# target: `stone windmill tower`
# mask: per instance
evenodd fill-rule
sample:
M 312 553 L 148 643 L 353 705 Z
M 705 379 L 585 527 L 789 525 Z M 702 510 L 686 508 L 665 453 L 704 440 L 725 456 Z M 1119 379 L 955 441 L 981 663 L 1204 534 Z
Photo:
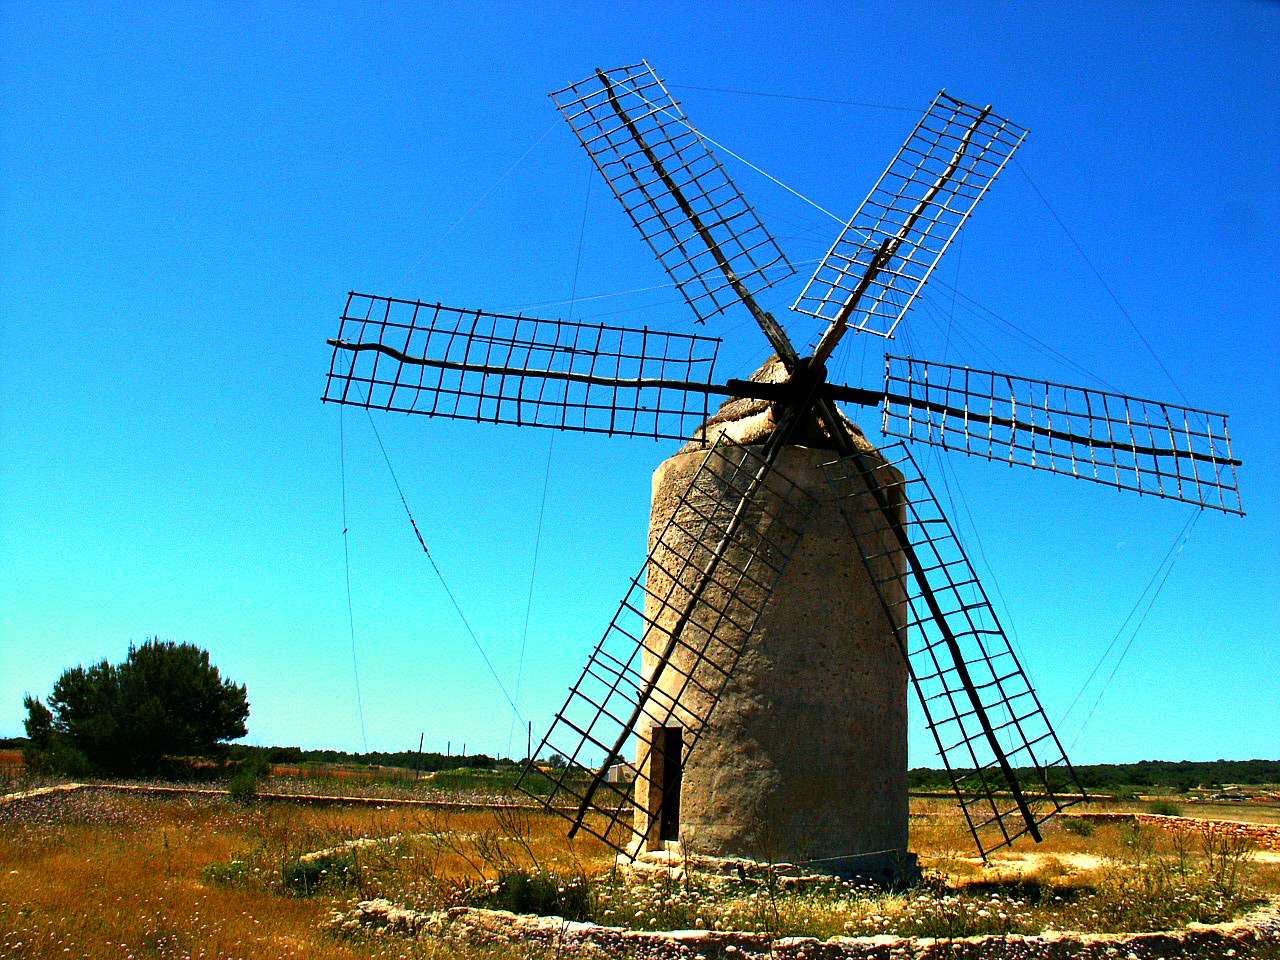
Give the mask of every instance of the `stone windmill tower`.
M 875 585 L 879 582 L 891 607 L 902 603 L 902 565 L 889 539 L 859 516 L 846 517 L 821 470 L 834 456 L 835 445 L 816 418 L 778 454 L 775 469 L 788 480 L 760 491 L 745 523 L 760 543 L 791 550 L 785 565 L 766 548 L 757 559 L 741 534 L 722 562 L 732 571 L 712 588 L 721 594 L 703 601 L 726 614 L 698 640 L 679 642 L 663 670 L 663 649 L 676 627 L 682 606 L 671 601 L 691 588 L 709 545 L 698 519 L 735 500 L 732 455 L 705 472 L 706 441 L 758 449 L 776 430 L 766 401 L 730 400 L 681 451 L 660 465 L 654 475 L 645 617 L 655 625 L 646 632 L 641 674 L 656 681 L 655 705 L 638 723 L 637 780 L 630 854 L 662 853 L 808 862 L 836 872 L 893 875 L 904 866 L 908 837 L 907 738 L 908 667 Z M 877 472 L 892 515 L 901 520 L 901 478 L 852 423 L 843 423 L 847 436 Z M 874 581 L 850 537 L 849 519 L 859 524 L 863 542 L 876 544 Z M 711 688 L 700 655 L 734 669 L 719 690 Z M 778 379 L 782 365 L 771 360 L 754 379 Z M 697 750 L 688 751 L 686 731 L 700 729 Z M 752 566 L 771 572 L 776 564 L 777 576 L 759 577 Z
M 717 382 L 713 369 L 720 341 L 712 337 L 529 318 L 351 293 L 334 346 L 325 400 L 433 416 L 685 441 L 656 472 L 649 555 L 539 749 L 566 757 L 548 792 L 533 784 L 531 793 L 628 858 L 680 844 L 685 853 L 798 861 L 837 873 L 865 872 L 887 853 L 906 856 L 906 700 L 914 689 L 981 855 L 1027 834 L 1081 794 L 1070 765 L 964 551 L 902 440 L 930 444 L 1234 513 L 1242 513 L 1225 416 L 1126 396 L 899 356 L 886 356 L 884 386 L 872 389 L 828 383 L 827 362 L 848 330 L 890 337 L 958 231 L 1026 134 L 995 114 L 940 93 L 830 250 L 792 308 L 827 324 L 811 354 L 803 357 L 754 295 L 795 271 L 647 62 L 596 74 L 552 95 L 589 155 L 701 322 L 731 308 L 751 314 L 775 353 L 751 379 Z M 838 403 L 882 408 L 878 450 L 839 412 Z M 729 398 L 713 416 L 711 397 Z

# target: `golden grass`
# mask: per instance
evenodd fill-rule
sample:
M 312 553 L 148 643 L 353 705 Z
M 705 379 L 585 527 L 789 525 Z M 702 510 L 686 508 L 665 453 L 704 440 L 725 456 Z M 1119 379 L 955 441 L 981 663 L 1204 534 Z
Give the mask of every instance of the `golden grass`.
M 444 957 L 439 942 L 375 938 L 343 940 L 321 928 L 331 910 L 355 899 L 381 895 L 426 909 L 445 905 L 457 884 L 493 877 L 502 865 L 539 865 L 568 874 L 603 872 L 613 860 L 604 846 L 591 840 L 567 842 L 561 820 L 536 812 L 497 813 L 486 810 L 429 810 L 399 806 L 322 807 L 273 802 L 245 808 L 221 799 L 145 796 L 89 791 L 0 806 L 0 957 L 31 958 L 287 958 Z M 1068 832 L 1060 819 L 1046 826 L 1044 843 L 1001 852 L 985 866 L 973 856 L 972 841 L 955 806 L 942 799 L 921 799 L 912 803 L 912 847 L 922 854 L 922 864 L 962 885 L 1021 879 L 1086 887 L 1097 882 L 1106 858 L 1124 859 L 1133 849 L 1131 832 L 1122 824 L 1099 824 L 1086 836 Z M 303 898 L 281 891 L 281 869 L 303 854 L 358 842 L 355 855 L 361 866 L 358 885 Z M 1146 857 L 1175 854 L 1175 838 L 1161 830 L 1145 831 Z M 235 861 L 243 872 L 235 884 L 209 879 L 208 867 Z M 1280 863 L 1260 863 L 1259 886 L 1280 893 Z
M 277 856 L 292 856 L 349 838 L 387 836 L 423 830 L 424 824 L 416 815 L 393 809 L 312 808 L 272 804 L 246 809 L 223 801 L 175 800 L 92 792 L 68 795 L 0 808 L 0 956 L 7 958 L 110 958 L 116 960 L 151 958 L 353 958 L 439 955 L 439 946 L 390 940 L 355 943 L 335 938 L 320 928 L 332 907 L 349 902 L 348 894 L 307 898 L 284 895 L 263 885 L 222 885 L 204 880 L 205 867 L 262 848 Z M 450 826 L 463 829 L 480 824 L 468 815 Z M 442 867 L 462 872 L 465 865 L 442 863 Z

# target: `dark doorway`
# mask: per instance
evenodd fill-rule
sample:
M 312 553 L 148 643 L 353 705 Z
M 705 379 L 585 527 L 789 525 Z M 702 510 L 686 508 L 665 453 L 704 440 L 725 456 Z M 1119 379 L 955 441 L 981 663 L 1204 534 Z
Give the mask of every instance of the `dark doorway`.
M 683 731 L 681 727 L 665 727 L 661 729 L 662 771 L 662 784 L 659 840 L 664 841 L 679 841 L 680 813 L 680 791 L 682 775 Z

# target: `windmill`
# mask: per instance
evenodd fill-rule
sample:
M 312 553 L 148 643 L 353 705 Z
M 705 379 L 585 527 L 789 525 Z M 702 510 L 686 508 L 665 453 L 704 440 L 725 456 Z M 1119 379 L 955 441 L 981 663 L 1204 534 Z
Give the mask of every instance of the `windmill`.
M 827 363 L 849 329 L 890 339 L 948 246 L 1027 134 L 993 112 L 940 93 L 821 262 L 792 308 L 827 325 L 806 357 L 755 296 L 796 271 L 656 74 L 645 62 L 596 74 L 551 95 L 592 160 L 700 322 L 731 309 L 746 308 L 775 353 L 752 378 L 717 380 L 714 370 L 720 339 L 698 335 L 508 315 L 358 293 L 348 296 L 330 367 L 324 400 L 449 418 L 686 441 L 685 450 L 658 469 L 649 555 L 535 755 L 554 750 L 567 760 L 541 792 L 527 772 L 522 784 L 572 824 L 631 857 L 682 839 L 691 852 L 742 852 L 743 835 L 686 824 L 698 755 L 717 758 L 701 767 L 700 803 L 724 806 L 736 776 L 731 754 L 746 742 L 727 702 L 771 670 L 782 684 L 820 685 L 820 674 L 801 679 L 788 662 L 818 642 L 806 634 L 771 652 L 781 662 L 752 667 L 763 644 L 797 618 L 776 616 L 779 592 L 793 591 L 797 564 L 824 603 L 842 576 L 853 599 L 812 629 L 840 641 L 847 616 L 862 618 L 864 635 L 845 652 L 878 677 L 888 705 L 876 728 L 849 733 L 835 753 L 861 737 L 859 768 L 816 788 L 838 797 L 869 776 L 888 785 L 857 809 L 826 807 L 819 831 L 843 817 L 881 826 L 831 842 L 805 835 L 803 810 L 779 827 L 783 854 L 841 868 L 906 846 L 905 733 L 907 686 L 914 690 L 981 856 L 1026 834 L 1039 841 L 1041 824 L 1083 795 L 1069 761 L 961 545 L 908 448 L 926 444 L 1237 514 L 1242 513 L 1226 416 L 1128 396 L 889 354 L 882 386 L 838 385 L 827 381 Z M 840 413 L 839 403 L 880 409 L 885 442 L 878 450 Z M 774 739 L 797 751 L 820 731 L 783 726 Z M 847 701 L 838 682 L 824 693 L 833 710 Z M 817 539 L 839 550 L 812 552 Z M 728 398 L 713 417 L 712 398 Z

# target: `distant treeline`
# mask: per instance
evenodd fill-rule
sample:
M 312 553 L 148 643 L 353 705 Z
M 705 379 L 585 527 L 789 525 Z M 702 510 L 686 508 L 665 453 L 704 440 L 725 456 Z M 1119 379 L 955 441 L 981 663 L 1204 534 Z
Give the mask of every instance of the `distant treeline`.
M 431 772 L 442 770 L 512 768 L 520 767 L 523 762 L 508 758 L 496 759 L 485 754 L 457 755 L 413 751 L 353 753 L 334 750 L 309 750 L 294 746 L 257 746 L 233 744 L 227 748 L 226 758 L 231 761 L 260 760 L 273 764 L 299 764 L 304 762 L 395 767 Z M 29 743 L 27 737 L 0 738 L 0 749 L 21 749 Z
M 332 750 L 305 750 L 299 747 L 264 747 L 244 745 L 232 745 L 228 757 L 233 760 L 260 759 L 272 764 L 298 764 L 307 762 L 395 767 L 431 772 L 466 768 L 473 769 L 516 768 L 520 762 L 509 758 L 497 759 L 484 754 L 474 754 L 465 756 L 413 751 L 354 753 Z
M 1202 786 L 1280 784 L 1280 760 L 1253 759 L 1241 761 L 1143 761 L 1132 764 L 1103 764 L 1075 766 L 1076 773 L 1086 789 L 1101 791 L 1156 787 L 1184 792 Z M 299 747 L 268 747 L 232 745 L 227 753 L 230 760 L 262 760 L 274 764 L 295 764 L 307 762 L 395 767 L 431 772 L 461 769 L 511 769 L 521 765 L 522 761 L 479 754 L 465 756 L 413 751 L 354 753 L 332 750 L 306 750 Z M 951 783 L 946 770 L 917 768 L 909 771 L 909 788 L 914 791 L 950 791 Z M 27 744 L 26 738 L 0 738 L 0 749 L 19 749 Z M 956 771 L 963 780 L 969 771 Z
M 1143 761 L 1132 764 L 1103 764 L 1078 766 L 1074 768 L 1081 783 L 1088 790 L 1106 790 L 1130 788 L 1158 787 L 1183 792 L 1202 786 L 1213 788 L 1226 784 L 1256 785 L 1280 783 L 1280 761 L 1255 759 L 1242 761 Z M 950 790 L 951 782 L 946 771 L 927 768 L 916 768 L 909 772 L 909 789 L 917 791 Z M 963 780 L 969 771 L 956 771 Z

